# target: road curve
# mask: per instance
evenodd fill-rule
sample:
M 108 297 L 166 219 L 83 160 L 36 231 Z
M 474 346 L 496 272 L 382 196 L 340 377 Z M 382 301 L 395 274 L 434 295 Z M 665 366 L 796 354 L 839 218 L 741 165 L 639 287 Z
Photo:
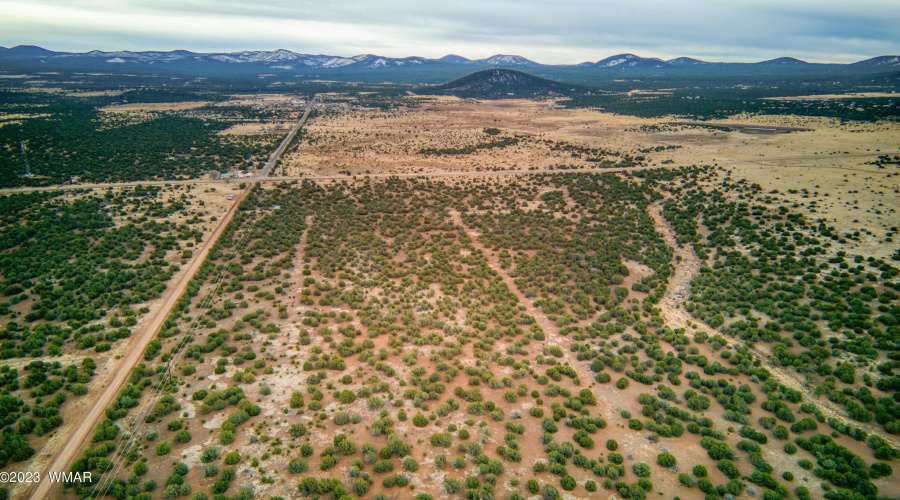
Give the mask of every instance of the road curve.
M 56 454 L 47 470 L 41 474 L 42 481 L 33 489 L 29 497 L 32 500 L 42 500 L 58 496 L 62 484 L 48 481 L 46 472 L 67 472 L 85 443 L 93 433 L 98 423 L 105 414 L 105 410 L 117 396 L 132 369 L 140 360 L 146 347 L 156 334 L 185 290 L 188 284 L 205 259 L 208 253 L 236 212 L 238 206 L 251 189 L 252 184 L 235 199 L 233 205 L 221 220 L 194 257 L 189 266 L 175 285 L 167 290 L 167 296 L 162 306 L 143 330 L 139 333 L 127 354 L 122 358 L 113 378 L 103 390 L 75 429 L 66 445 Z M 20 497 L 25 499 L 25 493 Z

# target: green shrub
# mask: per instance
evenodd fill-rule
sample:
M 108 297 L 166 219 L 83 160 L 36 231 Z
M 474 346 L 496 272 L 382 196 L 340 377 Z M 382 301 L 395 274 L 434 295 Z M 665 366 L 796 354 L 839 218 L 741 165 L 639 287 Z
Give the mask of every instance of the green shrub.
M 191 441 L 192 437 L 189 431 L 185 430 L 181 430 L 176 433 L 174 440 L 176 443 L 183 444 Z
M 436 433 L 431 436 L 430 441 L 433 446 L 446 447 L 450 447 L 452 443 L 451 435 L 448 433 Z
M 209 463 L 219 458 L 219 450 L 214 446 L 209 446 L 202 451 L 200 459 L 201 463 Z
M 645 463 L 639 462 L 632 465 L 632 472 L 639 477 L 649 477 L 651 473 L 651 468 Z
M 724 475 L 730 479 L 735 479 L 740 476 L 740 473 L 736 466 L 731 461 L 726 459 L 722 459 L 717 462 L 717 467 Z
M 373 468 L 374 473 L 383 473 L 392 471 L 394 466 L 392 461 L 388 459 L 384 459 L 378 461 L 374 463 Z
M 676 465 L 676 458 L 672 454 L 664 452 L 658 455 L 657 460 L 657 464 L 663 467 L 668 468 L 672 467 Z
M 219 440 L 220 444 L 224 445 L 228 445 L 234 442 L 235 438 L 234 432 L 226 430 L 224 430 L 220 433 Z
M 451 477 L 447 477 L 444 481 L 444 489 L 446 493 L 451 494 L 459 493 L 462 489 L 462 482 L 459 480 Z
M 784 425 L 778 425 L 773 431 L 773 435 L 777 438 L 783 440 L 788 439 L 789 435 L 788 430 Z
M 289 472 L 292 474 L 301 474 L 307 472 L 309 468 L 307 462 L 301 459 L 295 459 L 290 460 L 289 467 Z

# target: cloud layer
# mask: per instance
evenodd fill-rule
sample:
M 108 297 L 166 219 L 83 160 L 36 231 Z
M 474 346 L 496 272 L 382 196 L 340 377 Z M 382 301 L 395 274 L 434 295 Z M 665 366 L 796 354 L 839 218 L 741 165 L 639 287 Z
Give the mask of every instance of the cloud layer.
M 354 0 L 314 1 L 271 0 L 250 3 L 242 0 L 0 0 L 0 45 L 34 44 L 55 50 L 82 51 L 95 49 L 224 51 L 285 48 L 299 52 L 344 55 L 371 53 L 396 57 L 415 55 L 436 58 L 451 52 L 475 59 L 498 53 L 515 53 L 547 64 L 572 64 L 623 52 L 666 58 L 685 56 L 724 61 L 756 61 L 785 55 L 820 62 L 850 62 L 878 55 L 900 53 L 900 3 L 893 0 L 820 1 L 746 0 L 742 2 L 687 0 L 601 1 L 573 0 L 560 4 L 539 0 L 457 0 L 450 3 L 425 0 L 386 0 L 378 2 Z

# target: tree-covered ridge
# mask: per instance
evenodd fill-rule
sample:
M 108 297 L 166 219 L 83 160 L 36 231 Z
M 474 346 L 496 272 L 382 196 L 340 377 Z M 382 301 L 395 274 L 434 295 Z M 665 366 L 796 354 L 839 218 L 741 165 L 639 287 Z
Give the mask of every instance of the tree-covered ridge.
M 609 88 L 619 87 L 622 91 L 571 96 L 564 104 L 569 108 L 598 107 L 608 112 L 646 117 L 678 116 L 705 120 L 725 118 L 740 114 L 814 116 L 867 122 L 896 121 L 900 112 L 896 97 L 862 97 L 851 99 L 775 99 L 780 96 L 793 95 L 826 94 L 833 90 L 838 94 L 846 92 L 853 84 L 833 86 L 823 82 L 814 87 L 805 82 L 795 80 L 762 82 L 753 88 L 741 89 L 738 83 L 715 82 L 699 86 L 690 78 L 661 79 L 657 82 L 641 82 L 646 86 L 665 90 L 654 96 L 627 94 L 632 82 L 613 84 Z M 818 87 L 822 92 L 811 90 Z M 889 86 L 897 84 L 884 82 Z

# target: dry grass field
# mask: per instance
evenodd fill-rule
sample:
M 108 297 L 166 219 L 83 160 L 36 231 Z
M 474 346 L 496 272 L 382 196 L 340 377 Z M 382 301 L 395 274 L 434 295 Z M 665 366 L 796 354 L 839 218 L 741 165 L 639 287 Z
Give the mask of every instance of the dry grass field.
M 356 111 L 341 113 L 328 113 L 315 119 L 304 133 L 305 145 L 285 159 L 285 175 L 329 175 L 348 171 L 352 174 L 511 170 L 545 169 L 555 165 L 590 166 L 590 162 L 573 158 L 570 152 L 552 149 L 561 142 L 570 142 L 589 147 L 602 147 L 616 154 L 643 155 L 640 149 L 649 146 L 640 140 L 645 135 L 625 131 L 654 121 L 609 115 L 587 110 L 568 111 L 556 108 L 553 101 L 540 102 L 520 100 L 478 102 L 453 98 L 423 100 L 416 108 L 402 108 L 396 111 Z M 430 148 L 460 148 L 486 142 L 493 138 L 484 132 L 488 127 L 500 130 L 498 137 L 516 137 L 519 143 L 510 146 L 480 149 L 473 154 L 425 155 L 420 150 Z M 664 161 L 666 154 L 645 154 L 652 160 Z M 609 155 L 609 160 L 616 161 L 617 156 Z
M 100 109 L 100 111 L 118 113 L 145 112 L 180 111 L 202 107 L 211 103 L 205 101 L 193 101 L 189 102 L 171 102 L 149 103 L 124 103 L 107 106 Z

